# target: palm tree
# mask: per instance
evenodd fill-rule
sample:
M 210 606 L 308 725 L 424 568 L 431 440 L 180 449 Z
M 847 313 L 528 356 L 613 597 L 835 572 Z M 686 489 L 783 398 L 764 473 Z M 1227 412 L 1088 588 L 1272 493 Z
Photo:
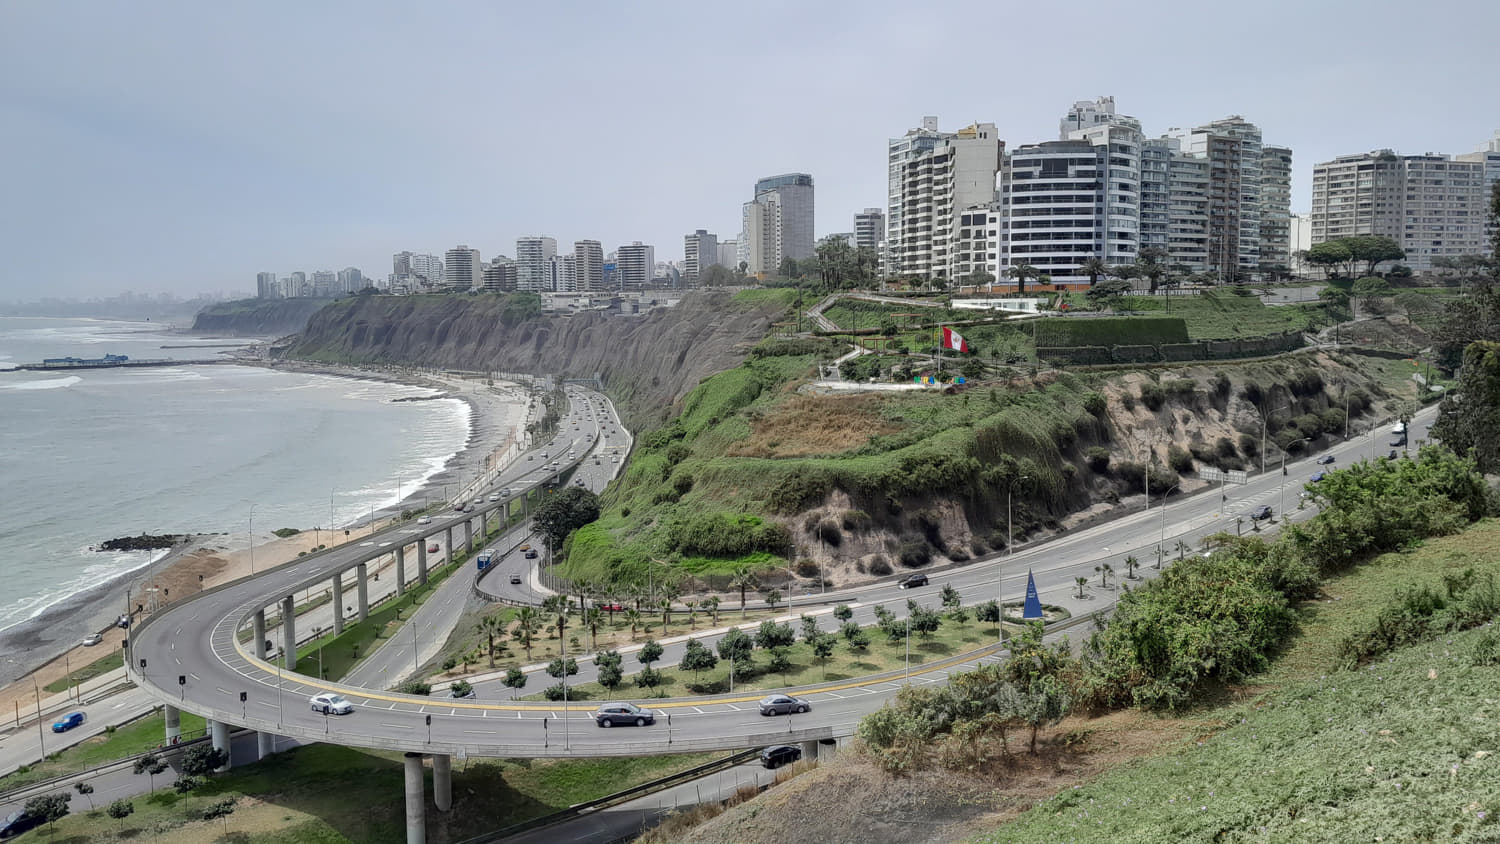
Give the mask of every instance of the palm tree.
M 506 626 L 496 614 L 482 616 L 477 626 L 478 631 L 486 638 L 489 668 L 495 669 L 495 641 L 505 633 Z
M 594 649 L 597 649 L 597 634 L 598 628 L 603 622 L 603 611 L 596 606 L 588 608 L 584 613 L 584 623 L 590 630 Z
M 1080 600 L 1084 598 L 1084 588 L 1087 582 L 1086 577 L 1076 577 L 1075 580 L 1078 590 L 1078 597 Z
M 1016 281 L 1018 294 L 1024 292 L 1024 285 L 1026 280 L 1030 278 L 1039 278 L 1041 274 L 1039 270 L 1031 265 L 1023 263 L 1007 267 L 1003 273 Z
M 642 620 L 642 613 L 637 609 L 632 607 L 625 610 L 623 614 L 623 618 L 630 626 L 632 642 L 636 635 L 637 629 Z
M 663 597 L 659 603 L 659 608 L 662 613 L 662 630 L 665 636 L 672 608 L 672 600 L 668 597 Z
M 720 600 L 717 596 L 712 595 L 702 600 L 702 605 L 705 610 L 712 613 L 713 624 L 714 628 L 718 626 L 718 612 Z
M 1138 559 L 1133 555 L 1131 555 L 1126 557 L 1124 561 L 1127 571 L 1127 578 L 1131 579 L 1135 579 L 1134 571 L 1139 564 Z
M 742 567 L 736 570 L 729 581 L 729 587 L 739 589 L 742 615 L 744 619 L 746 611 L 746 591 L 758 587 L 758 581 L 753 573 L 747 568 Z
M 1081 263 L 1077 271 L 1089 277 L 1089 286 L 1092 287 L 1096 285 L 1100 276 L 1109 273 L 1109 267 L 1105 262 L 1098 258 L 1089 258 Z
M 684 600 L 683 602 L 685 607 L 689 613 L 690 630 L 695 629 L 696 611 L 697 602 L 692 600 Z
M 1181 540 L 1176 541 L 1175 549 L 1179 556 L 1179 561 L 1183 560 L 1186 551 L 1191 550 L 1189 545 Z
M 531 658 L 531 652 L 532 640 L 541 623 L 541 614 L 536 607 L 527 606 L 519 609 L 516 616 L 516 636 L 520 638 L 526 651 L 528 662 Z
M 570 608 L 569 601 L 565 595 L 553 595 L 544 600 L 542 607 L 543 614 L 550 619 L 554 620 L 560 642 L 564 639 L 564 634 L 567 618 Z

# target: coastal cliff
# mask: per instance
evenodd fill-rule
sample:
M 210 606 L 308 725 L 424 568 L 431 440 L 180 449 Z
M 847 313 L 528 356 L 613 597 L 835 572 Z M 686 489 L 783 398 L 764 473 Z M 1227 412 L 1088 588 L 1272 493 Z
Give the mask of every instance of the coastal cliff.
M 190 331 L 221 336 L 254 337 L 283 336 L 301 331 L 313 314 L 330 302 L 326 299 L 296 298 L 272 300 L 248 299 L 219 303 L 207 307 L 197 313 Z
M 739 295 L 701 290 L 685 297 L 677 306 L 640 315 L 620 315 L 593 311 L 566 315 L 542 314 L 537 296 L 525 293 L 466 296 L 360 296 L 333 302 L 314 314 L 299 337 L 282 352 L 285 358 L 350 364 L 398 364 L 599 379 L 625 415 L 627 424 L 638 431 L 670 419 L 675 405 L 703 378 L 737 365 L 787 310 L 789 299 L 779 291 L 748 291 Z

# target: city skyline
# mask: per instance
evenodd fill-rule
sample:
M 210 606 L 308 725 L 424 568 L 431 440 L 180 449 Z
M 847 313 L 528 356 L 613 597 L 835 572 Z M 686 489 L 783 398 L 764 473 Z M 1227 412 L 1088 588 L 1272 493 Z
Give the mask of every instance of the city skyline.
M 992 48 L 1001 33 L 1045 32 L 1051 17 L 1041 8 L 1002 9 L 978 3 L 926 16 L 895 4 L 830 4 L 810 11 L 788 4 L 674 14 L 675 4 L 624 9 L 502 9 L 457 2 L 443 15 L 359 6 L 358 13 L 275 5 L 183 13 L 168 5 L 93 8 L 78 16 L 66 3 L 14 7 L 7 12 L 0 106 L 11 129 L 0 141 L 9 187 L 0 201 L 0 244 L 49 254 L 49 261 L 6 274 L 0 297 L 95 296 L 126 289 L 187 294 L 214 289 L 250 290 L 257 271 L 359 267 L 374 278 L 398 250 L 440 254 L 465 242 L 484 254 L 509 253 L 518 237 L 543 231 L 565 243 L 594 238 L 611 248 L 636 242 L 656 245 L 659 259 L 680 260 L 684 233 L 705 229 L 723 242 L 738 237 L 746 186 L 768 174 L 808 172 L 819 188 L 815 237 L 849 230 L 853 213 L 882 205 L 886 144 L 924 114 L 950 115 L 954 125 L 991 120 L 1009 149 L 1050 140 L 1067 103 L 1109 94 L 1153 131 L 1201 125 L 1238 113 L 1262 129 L 1268 141 L 1294 150 L 1291 209 L 1311 208 L 1311 164 L 1379 148 L 1400 154 L 1468 154 L 1500 127 L 1500 112 L 1462 107 L 1490 101 L 1495 67 L 1482 39 L 1500 19 L 1500 10 L 1481 2 L 1440 2 L 1419 16 L 1378 1 L 1357 15 L 1277 1 L 1236 26 L 1240 39 L 1260 44 L 1253 67 L 1224 69 L 1222 47 L 1203 37 L 1203 8 L 1165 2 L 1110 24 L 1119 43 L 1156 43 L 1164 48 L 1121 57 L 1109 51 L 1081 52 L 1063 62 L 1046 40 L 1004 36 L 1004 60 L 992 74 L 952 74 L 944 87 L 887 66 L 891 54 L 909 62 L 954 63 L 954 58 Z M 648 114 L 642 102 L 674 103 L 683 81 L 716 92 L 715 108 Z M 1396 53 L 1329 51 L 1326 36 L 1336 30 L 1344 44 L 1379 43 L 1399 18 L 1404 48 Z M 525 39 L 515 50 L 487 51 L 488 32 L 527 29 L 571 33 L 568 39 Z M 606 67 L 607 45 L 638 38 L 656 49 L 642 50 L 640 62 Z M 420 114 L 463 110 L 473 116 L 468 132 L 436 131 Z M 1022 81 L 1008 69 L 1051 62 L 1045 87 Z M 444 50 L 387 58 L 387 47 L 400 44 L 447 43 Z M 1222 69 L 1200 81 L 1184 69 L 1212 61 Z M 1080 14 L 1109 15 L 1113 6 L 1087 2 Z M 1416 91 L 1441 73 L 1440 96 Z M 699 135 L 710 143 L 683 143 L 671 135 Z M 798 39 L 772 38 L 794 22 Z M 747 65 L 758 69 L 755 85 L 744 84 Z M 859 85 L 873 68 L 881 85 Z

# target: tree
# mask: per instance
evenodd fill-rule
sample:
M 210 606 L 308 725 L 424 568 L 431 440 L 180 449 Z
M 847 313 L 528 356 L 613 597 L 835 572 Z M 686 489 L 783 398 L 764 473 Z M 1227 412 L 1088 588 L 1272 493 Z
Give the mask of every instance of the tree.
M 122 820 L 134 812 L 133 802 L 121 798 L 114 801 L 107 807 L 106 812 L 112 819 Z
M 1352 248 L 1340 238 L 1313 245 L 1307 252 L 1307 262 L 1315 266 L 1321 267 L 1331 277 L 1338 277 L 1338 267 L 1350 264 L 1354 260 Z
M 1137 264 L 1139 275 L 1147 279 L 1149 283 L 1149 292 L 1153 294 L 1157 292 L 1161 280 L 1167 269 L 1161 262 L 1168 254 L 1160 247 L 1143 247 L 1138 251 Z
M 596 655 L 595 660 L 597 671 L 597 679 L 601 686 L 612 692 L 623 681 L 622 656 L 616 650 L 605 650 Z
M 1127 578 L 1132 580 L 1136 579 L 1135 570 L 1139 565 L 1139 559 L 1133 555 L 1125 557 L 1124 562 L 1127 572 Z
M 23 812 L 27 815 L 41 819 L 48 823 L 50 832 L 55 821 L 69 814 L 69 807 L 70 795 L 64 792 L 54 794 L 35 797 L 26 801 L 23 807 Z
M 603 623 L 603 611 L 596 606 L 590 608 L 585 611 L 583 620 L 585 625 L 590 631 L 593 647 L 597 649 L 597 634 L 599 626 Z
M 1023 293 L 1026 279 L 1039 279 L 1041 275 L 1040 271 L 1035 267 L 1025 263 L 1021 263 L 1005 268 L 1004 274 L 1016 281 L 1018 294 Z
M 820 635 L 817 618 L 807 614 L 800 615 L 800 628 L 803 641 L 807 643 L 811 643 Z
M 996 281 L 995 276 L 988 272 L 983 270 L 979 270 L 970 273 L 958 280 L 964 286 L 977 288 L 991 285 Z
M 1078 591 L 1077 594 L 1080 600 L 1084 598 L 1084 589 L 1087 583 L 1087 577 L 1075 577 L 1075 582 Z
M 664 651 L 662 645 L 654 639 L 648 639 L 637 653 L 637 660 L 643 667 L 649 670 L 652 663 L 660 659 Z
M 719 618 L 718 614 L 721 601 L 717 595 L 712 595 L 702 600 L 701 604 L 704 611 L 711 613 L 713 626 L 717 627 L 719 622 Z
M 834 652 L 837 640 L 834 635 L 825 633 L 817 636 L 811 642 L 813 654 L 820 662 L 823 668 L 823 679 L 827 680 L 826 671 L 827 661 Z
M 92 795 L 95 790 L 93 785 L 87 782 L 80 781 L 74 784 L 74 788 L 79 794 L 87 797 L 91 811 L 94 807 L 92 800 Z
M 496 642 L 497 638 L 502 637 L 506 629 L 506 624 L 497 613 L 481 617 L 477 625 L 477 630 L 486 639 L 489 668 L 494 669 L 496 665 L 495 660 Z
M 867 648 L 870 642 L 869 634 L 855 622 L 849 621 L 841 625 L 840 632 L 852 648 L 861 652 Z
M 544 600 L 541 607 L 542 615 L 547 618 L 549 627 L 555 625 L 560 645 L 564 639 L 566 623 L 570 609 L 569 599 L 563 595 L 552 595 Z
M 1384 279 L 1376 277 L 1367 277 L 1356 280 L 1351 287 L 1352 294 L 1358 297 L 1363 305 L 1367 308 L 1371 308 L 1377 298 L 1390 295 L 1391 288 L 1388 282 Z
M 177 778 L 173 784 L 174 791 L 179 794 L 187 794 L 201 786 L 203 782 L 203 777 L 192 775 L 182 775 Z
M 640 611 L 633 607 L 626 609 L 623 615 L 625 621 L 629 624 L 631 633 L 632 642 L 636 635 L 637 629 L 642 620 L 642 615 Z
M 404 681 L 394 689 L 400 693 L 421 696 L 429 696 L 431 692 L 431 684 L 420 679 L 414 677 Z
M 950 584 L 945 584 L 940 593 L 940 602 L 945 609 L 949 609 L 961 605 L 961 597 L 956 589 Z
M 1090 302 L 1094 303 L 1095 307 L 1102 308 L 1108 303 L 1132 292 L 1132 286 L 1129 281 L 1121 279 L 1104 282 L 1093 286 L 1083 294 Z
M 739 590 L 742 618 L 746 616 L 746 594 L 749 589 L 759 588 L 758 581 L 754 573 L 746 567 L 739 567 L 731 576 L 729 583 L 730 587 Z
M 521 641 L 526 652 L 528 662 L 531 658 L 531 650 L 533 638 L 541 626 L 541 619 L 539 611 L 533 607 L 527 606 L 519 609 L 516 616 L 515 634 Z
M 512 667 L 507 672 L 502 681 L 505 686 L 513 690 L 513 700 L 517 696 L 518 692 L 527 685 L 527 674 L 518 667 Z
M 1106 263 L 1097 257 L 1089 258 L 1082 262 L 1078 268 L 1077 272 L 1088 276 L 1090 289 L 1097 285 L 1099 277 L 1108 273 L 1109 269 Z
M 919 637 L 926 639 L 931 637 L 941 626 L 941 617 L 937 611 L 920 606 L 913 600 L 909 599 L 907 603 L 908 619 L 911 631 L 917 633 Z
M 1112 265 L 1108 270 L 1108 274 L 1130 286 L 1131 291 L 1134 289 L 1133 280 L 1140 277 L 1140 269 L 1138 265 L 1134 264 Z
M 754 644 L 751 638 L 738 628 L 733 628 L 720 638 L 716 646 L 717 651 L 720 658 L 730 663 L 730 680 L 732 684 L 737 671 L 744 669 L 752 664 L 752 649 Z
M 600 513 L 599 501 L 596 494 L 581 487 L 571 486 L 565 490 L 546 497 L 532 510 L 532 520 L 537 530 L 548 537 L 553 547 L 557 547 L 572 531 L 596 520 Z
M 1374 235 L 1358 235 L 1340 239 L 1346 242 L 1353 260 L 1366 262 L 1365 275 L 1370 276 L 1376 273 L 1378 265 L 1387 261 L 1399 261 L 1406 257 L 1405 252 L 1395 240 L 1389 237 Z
M 767 588 L 761 593 L 765 602 L 773 612 L 776 606 L 781 600 L 782 596 L 778 589 L 772 588 Z
M 712 670 L 718 663 L 718 658 L 698 640 L 690 638 L 686 641 L 684 655 L 679 665 L 680 670 L 693 672 L 696 685 L 702 670 Z
M 733 285 L 738 281 L 736 274 L 730 269 L 721 265 L 713 264 L 704 269 L 699 277 L 699 286 L 714 287 Z
M 1500 182 L 1492 183 L 1489 213 L 1489 222 L 1492 232 L 1492 248 L 1495 272 L 1500 273 Z
M 998 601 L 992 599 L 981 604 L 975 609 L 975 616 L 977 620 L 983 623 L 994 623 L 997 627 L 997 633 L 1001 621 L 1002 613 Z
M 1474 342 L 1465 349 L 1458 387 L 1445 396 L 1440 406 L 1438 417 L 1430 433 L 1459 455 L 1471 455 L 1481 472 L 1488 474 L 1500 472 L 1500 342 Z
M 694 630 L 696 626 L 696 615 L 697 601 L 685 598 L 682 602 L 684 607 L 689 612 L 689 620 L 690 630 Z
M 853 611 L 847 604 L 837 604 L 832 613 L 836 620 L 842 623 L 848 622 L 852 619 Z
M 229 755 L 226 750 L 214 747 L 206 742 L 190 746 L 181 756 L 179 766 L 181 773 L 191 776 L 201 776 L 209 774 L 227 765 L 229 761 Z
M 150 790 L 154 792 L 154 776 L 163 773 L 168 767 L 168 763 L 153 753 L 147 753 L 136 759 L 132 771 L 137 775 L 144 773 L 148 774 L 148 780 L 150 784 Z
M 576 659 L 569 657 L 565 659 L 562 657 L 556 657 L 547 666 L 545 670 L 548 675 L 557 679 L 561 679 L 566 676 L 573 676 L 577 675 L 579 669 Z

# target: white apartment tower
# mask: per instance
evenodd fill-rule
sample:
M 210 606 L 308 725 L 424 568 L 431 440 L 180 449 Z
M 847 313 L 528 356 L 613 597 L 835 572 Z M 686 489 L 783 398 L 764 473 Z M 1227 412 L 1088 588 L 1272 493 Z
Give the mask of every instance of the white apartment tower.
M 813 236 L 815 212 L 813 177 L 804 173 L 790 173 L 761 179 L 756 182 L 753 200 L 742 207 L 742 233 L 738 245 L 740 260 L 748 264 L 747 273 L 771 275 L 777 273 L 785 259 L 802 260 L 813 256 L 815 249 Z
M 1184 151 L 1209 161 L 1209 270 L 1221 281 L 1243 280 L 1257 273 L 1261 265 L 1262 183 L 1262 141 L 1260 129 L 1237 115 L 1188 130 L 1170 130 L 1167 136 L 1179 139 Z
M 517 289 L 536 293 L 547 292 L 554 290 L 553 265 L 558 250 L 555 238 L 544 236 L 524 236 L 516 239 L 516 251 Z
M 595 240 L 575 240 L 573 256 L 574 289 L 580 292 L 604 292 L 603 269 L 603 254 L 601 242 Z
M 518 264 L 505 256 L 497 256 L 484 265 L 482 276 L 482 288 L 487 292 L 510 292 L 518 289 Z
M 1122 118 L 1116 115 L 1113 96 L 1102 96 L 1093 101 L 1076 101 L 1060 121 L 1059 126 L 1058 140 L 1072 140 L 1072 133 L 1081 130 L 1119 122 Z M 1134 118 L 1123 118 L 1124 120 L 1134 122 Z M 1134 124 L 1139 128 L 1138 121 Z
M 276 274 L 272 272 L 259 272 L 257 276 L 257 298 L 264 299 L 281 298 L 281 293 Z
M 874 250 L 878 250 L 883 242 L 885 235 L 885 213 L 879 208 L 867 208 L 854 214 L 853 227 L 853 245 L 857 248 L 868 248 Z
M 1489 251 L 1485 236 L 1488 190 L 1484 160 L 1456 160 L 1449 156 L 1432 154 L 1400 156 L 1388 149 L 1341 157 L 1314 166 L 1311 223 L 1313 244 L 1354 235 L 1381 235 L 1394 239 L 1406 253 L 1405 264 L 1418 271 L 1431 270 L 1433 258 L 1480 254 Z
M 921 127 L 888 142 L 888 201 L 886 252 L 888 274 L 922 279 L 955 278 L 956 267 L 953 258 L 960 214 L 969 209 L 990 207 L 996 201 L 996 176 L 1003 160 L 1004 146 L 993 123 L 976 123 L 950 134 L 936 131 L 936 118 L 927 117 Z
M 1278 267 L 1290 269 L 1292 248 L 1290 237 L 1292 151 L 1285 147 L 1266 145 L 1261 148 L 1261 183 L 1260 266 L 1264 268 Z
M 482 287 L 482 278 L 483 266 L 479 250 L 470 248 L 466 245 L 460 245 L 446 251 L 445 264 L 446 271 L 443 277 L 443 288 L 448 291 L 461 292 Z
M 710 233 L 706 230 L 700 229 L 684 237 L 685 253 L 683 277 L 688 284 L 696 284 L 706 268 L 719 262 L 719 243 L 716 235 Z
M 629 245 L 621 246 L 616 251 L 616 264 L 622 289 L 645 289 L 655 276 L 655 263 L 654 247 L 637 241 Z

